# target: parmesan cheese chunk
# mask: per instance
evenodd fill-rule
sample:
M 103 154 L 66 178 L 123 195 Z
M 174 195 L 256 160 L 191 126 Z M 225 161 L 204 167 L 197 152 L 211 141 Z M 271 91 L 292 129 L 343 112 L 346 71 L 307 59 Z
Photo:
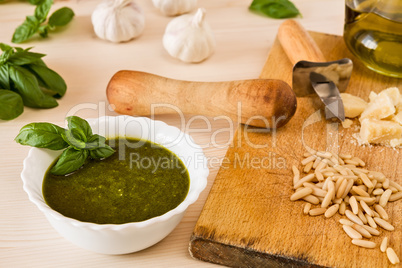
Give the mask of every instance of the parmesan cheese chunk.
M 369 102 L 372 102 L 378 95 L 378 94 L 372 91 L 371 91 L 369 95 Z
M 396 105 L 396 111 L 399 112 L 397 113 L 402 112 L 402 101 Z
M 393 102 L 394 106 L 398 105 L 401 101 L 401 95 L 399 89 L 396 87 L 392 87 L 384 90 L 383 92 L 389 96 Z
M 362 99 L 356 96 L 346 93 L 340 93 L 341 96 L 344 108 L 345 113 L 345 117 L 352 118 L 354 118 L 358 116 L 366 109 L 367 105 L 367 103 Z
M 398 147 L 402 145 L 402 138 L 400 139 L 393 139 L 389 141 L 389 145 L 394 148 L 397 147 Z
M 378 95 L 373 101 L 369 103 L 365 110 L 361 113 L 360 121 L 362 122 L 364 119 L 368 118 L 377 119 L 381 119 L 386 118 L 394 114 L 396 110 L 394 104 L 394 102 L 390 97 L 386 91 L 381 91 Z
M 379 144 L 390 145 L 390 140 L 396 139 L 398 140 L 402 138 L 402 126 L 395 122 L 366 118 L 361 122 L 360 137 L 362 142 L 367 144 L 368 143 Z M 397 142 L 393 143 L 394 145 Z
M 340 123 L 342 123 L 342 127 L 346 129 L 346 128 L 350 128 L 352 126 L 353 122 L 353 121 L 349 119 L 346 119 L 342 122 Z
M 402 111 L 398 112 L 394 117 L 393 115 L 392 121 L 393 121 L 401 125 L 402 125 Z

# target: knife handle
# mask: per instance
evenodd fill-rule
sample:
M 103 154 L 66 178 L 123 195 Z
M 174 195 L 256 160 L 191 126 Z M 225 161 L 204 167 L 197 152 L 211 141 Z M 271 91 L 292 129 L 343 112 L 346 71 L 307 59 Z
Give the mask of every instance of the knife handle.
M 292 64 L 293 65 L 302 60 L 313 62 L 327 62 L 323 54 L 315 42 L 305 29 L 298 22 L 294 20 L 287 20 L 281 24 L 278 31 L 278 38 L 284 50 Z

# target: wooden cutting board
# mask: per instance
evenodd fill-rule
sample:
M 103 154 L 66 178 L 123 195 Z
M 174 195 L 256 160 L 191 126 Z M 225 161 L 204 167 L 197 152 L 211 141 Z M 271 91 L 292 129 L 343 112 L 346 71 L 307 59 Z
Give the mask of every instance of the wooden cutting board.
M 298 107 L 295 115 L 287 125 L 275 132 L 249 128 L 243 125 L 239 126 L 232 144 L 228 151 L 191 237 L 189 248 L 192 257 L 205 261 L 235 267 L 362 267 L 388 267 L 389 263 L 385 254 L 376 249 L 365 249 L 352 245 L 350 239 L 343 231 L 339 223 L 340 214 L 326 220 L 324 216 L 312 217 L 303 215 L 302 211 L 303 201 L 291 202 L 289 198 L 293 192 L 291 165 L 299 166 L 306 146 L 319 150 L 351 154 L 359 157 L 365 161 L 368 169 L 380 171 L 390 178 L 402 184 L 402 151 L 380 146 L 364 147 L 358 145 L 352 136 L 357 130 L 353 127 L 345 130 L 335 122 L 325 121 L 323 113 L 319 111 L 321 104 L 317 97 L 312 98 L 298 98 Z M 402 90 L 402 79 L 395 79 L 379 75 L 367 69 L 352 56 L 345 46 L 342 37 L 318 33 L 311 33 L 328 60 L 336 60 L 347 56 L 354 61 L 354 69 L 347 91 L 368 101 L 368 95 L 371 90 L 378 92 L 390 86 L 397 86 Z M 291 65 L 277 39 L 272 48 L 260 77 L 281 79 L 291 84 Z M 381 235 L 371 240 L 379 244 L 384 236 L 390 237 L 391 245 L 401 259 L 402 253 L 402 201 L 388 204 L 387 211 L 391 218 L 391 222 L 396 228 L 394 232 L 382 231 Z

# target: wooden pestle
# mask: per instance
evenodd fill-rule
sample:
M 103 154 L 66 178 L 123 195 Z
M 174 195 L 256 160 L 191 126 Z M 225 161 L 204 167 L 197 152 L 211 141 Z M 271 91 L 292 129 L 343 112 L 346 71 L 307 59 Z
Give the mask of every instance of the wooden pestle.
M 323 54 L 318 46 L 309 34 L 297 21 L 289 19 L 283 22 L 280 26 L 278 32 L 278 38 L 283 48 L 289 59 L 293 65 L 303 60 L 313 62 L 325 62 L 327 61 Z
M 107 87 L 107 99 L 117 113 L 129 115 L 144 116 L 153 114 L 175 114 L 178 108 L 183 114 L 193 114 L 209 116 L 227 116 L 233 121 L 258 127 L 271 128 L 277 128 L 286 124 L 294 114 L 296 110 L 296 96 L 288 84 L 280 80 L 268 79 L 259 79 L 217 82 L 196 82 L 176 80 L 144 72 L 123 70 L 117 72 L 111 79 Z M 152 104 L 161 104 L 152 111 Z

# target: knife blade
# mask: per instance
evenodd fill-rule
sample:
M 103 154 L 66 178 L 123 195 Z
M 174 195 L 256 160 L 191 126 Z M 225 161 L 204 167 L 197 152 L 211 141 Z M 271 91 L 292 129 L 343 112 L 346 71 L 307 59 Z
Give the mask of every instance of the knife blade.
M 343 104 L 340 93 L 345 91 L 351 75 L 353 67 L 352 61 L 348 58 L 327 62 L 321 51 L 307 31 L 297 22 L 293 20 L 287 20 L 280 25 L 278 33 L 279 40 L 284 50 L 292 64 L 294 64 L 293 70 L 292 83 L 292 87 L 297 97 L 303 97 L 313 93 L 317 94 L 326 107 L 326 119 L 336 117 L 342 121 L 345 121 L 345 116 Z
M 326 120 L 331 118 L 336 117 L 342 121 L 346 120 L 345 119 L 345 115 L 343 103 L 338 89 L 334 82 L 329 80 L 324 75 L 314 72 L 310 72 L 310 79 L 312 87 L 325 105 L 326 109 Z

